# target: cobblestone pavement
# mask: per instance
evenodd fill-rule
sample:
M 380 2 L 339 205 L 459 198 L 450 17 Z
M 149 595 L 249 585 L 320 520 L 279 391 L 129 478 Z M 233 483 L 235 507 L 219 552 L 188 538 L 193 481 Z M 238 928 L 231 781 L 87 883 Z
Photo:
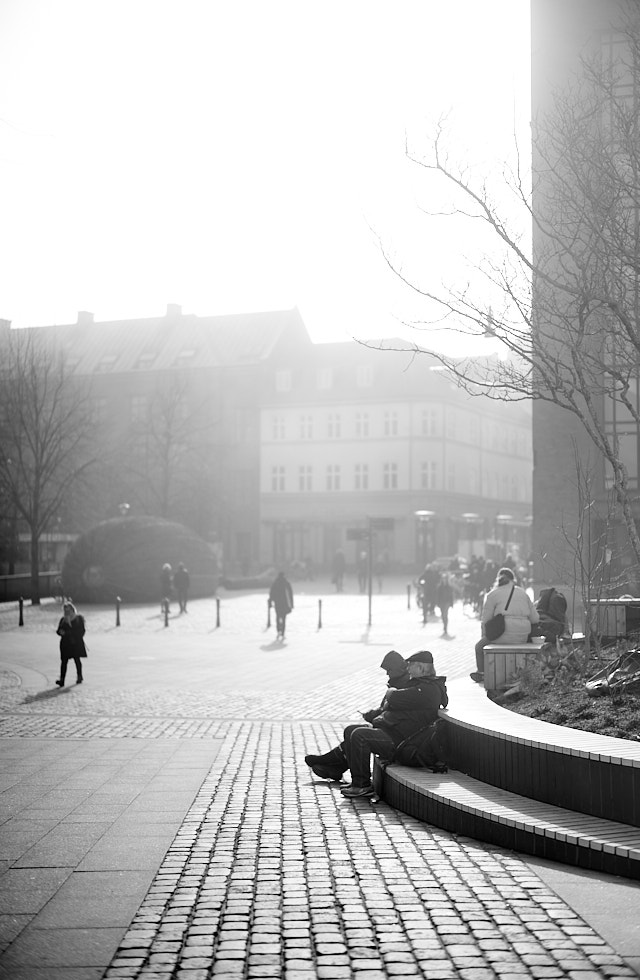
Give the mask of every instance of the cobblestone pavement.
M 336 744 L 345 723 L 358 717 L 353 691 L 361 708 L 378 702 L 381 686 L 378 668 L 355 669 L 306 691 L 265 691 L 256 687 L 221 693 L 175 689 L 67 688 L 63 698 L 47 690 L 25 689 L 12 668 L 0 672 L 0 739 L 68 739 L 139 738 L 219 739 L 222 746 L 104 975 L 108 980 L 204 980 L 209 977 L 384 980 L 397 976 L 473 980 L 568 977 L 574 980 L 635 976 L 621 957 L 516 855 L 427 826 L 375 800 L 347 801 L 336 785 L 313 778 L 304 762 L 304 754 Z M 468 669 L 469 645 L 478 623 L 465 624 L 458 614 L 459 643 L 440 641 L 435 624 L 428 643 L 451 675 Z M 159 630 L 158 613 L 148 609 L 127 611 L 127 629 L 143 636 Z M 195 634 L 209 628 L 210 610 L 194 609 L 190 619 L 181 618 L 179 629 Z M 34 613 L 25 629 L 32 633 L 48 631 L 59 612 L 55 608 Z M 46 972 L 29 974 L 12 961 L 10 945 L 5 968 L 0 957 L 0 977 L 48 978 Z M 93 634 L 112 629 L 112 610 L 90 613 Z M 263 600 L 254 602 L 249 620 L 262 623 Z M 0 615 L 0 633 L 15 630 L 6 611 Z M 247 605 L 238 602 L 238 623 L 247 626 Z M 229 636 L 243 632 L 229 611 Z M 80 980 L 97 974 L 70 970 L 67 975 Z M 334 643 L 330 628 L 316 643 Z M 309 597 L 309 615 L 317 601 Z M 345 612 L 335 631 L 343 630 Z

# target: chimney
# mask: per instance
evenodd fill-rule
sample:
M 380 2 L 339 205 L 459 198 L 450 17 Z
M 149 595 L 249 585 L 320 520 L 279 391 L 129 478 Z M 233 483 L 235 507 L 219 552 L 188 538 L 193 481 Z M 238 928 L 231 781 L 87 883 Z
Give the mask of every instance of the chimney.
M 88 326 L 94 322 L 94 313 L 87 311 L 79 311 L 77 315 L 77 325 Z
M 172 319 L 179 318 L 182 314 L 182 306 L 178 304 L 168 303 L 166 310 L 166 319 Z

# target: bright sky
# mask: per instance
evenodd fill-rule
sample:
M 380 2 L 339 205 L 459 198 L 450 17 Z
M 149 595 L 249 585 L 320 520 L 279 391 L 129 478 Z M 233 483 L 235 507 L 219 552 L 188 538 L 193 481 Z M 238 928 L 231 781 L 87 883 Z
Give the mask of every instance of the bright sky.
M 162 315 L 168 302 L 181 304 L 184 312 L 205 315 L 298 307 L 314 340 L 396 335 L 400 318 L 418 316 L 421 310 L 385 267 L 371 228 L 412 267 L 438 268 L 445 254 L 451 274 L 451 252 L 430 234 L 418 207 L 423 178 L 405 157 L 405 132 L 412 146 L 425 146 L 430 125 L 441 112 L 451 110 L 467 154 L 497 168 L 513 148 L 514 119 L 526 139 L 529 104 L 529 0 L 113 0 L 0 0 L 0 316 L 19 326 L 75 322 L 78 309 L 92 311 L 98 320 Z

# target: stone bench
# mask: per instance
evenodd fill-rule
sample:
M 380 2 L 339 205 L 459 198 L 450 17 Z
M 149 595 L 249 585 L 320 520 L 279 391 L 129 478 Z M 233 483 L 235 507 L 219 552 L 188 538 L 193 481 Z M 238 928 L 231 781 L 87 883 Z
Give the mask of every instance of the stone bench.
M 484 649 L 484 685 L 486 691 L 502 690 L 510 686 L 516 679 L 518 670 L 523 669 L 527 664 L 536 659 L 543 642 L 543 638 L 535 638 L 532 643 L 518 644 L 489 644 Z

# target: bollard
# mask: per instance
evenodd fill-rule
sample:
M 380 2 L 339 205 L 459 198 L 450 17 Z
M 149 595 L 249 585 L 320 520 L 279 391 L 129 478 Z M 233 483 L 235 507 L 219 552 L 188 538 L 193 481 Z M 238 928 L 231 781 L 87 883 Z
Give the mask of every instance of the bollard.
M 116 596 L 116 627 L 120 627 L 120 609 L 121 597 Z
M 407 609 L 410 610 L 411 606 L 411 586 L 409 583 L 407 586 Z
M 318 599 L 318 629 L 319 631 L 322 627 L 322 599 Z
M 423 594 L 422 605 L 423 621 L 423 625 L 426 625 L 428 618 L 428 608 L 427 604 L 426 595 Z
M 164 617 L 164 626 L 167 627 L 169 626 L 169 610 L 170 606 L 169 599 L 165 598 L 163 601 Z
M 19 597 L 19 625 L 20 627 L 24 626 L 24 620 L 23 611 L 24 601 L 23 597 Z
M 268 598 L 267 603 L 267 622 L 266 627 L 268 630 L 271 626 L 271 619 L 270 615 L 271 607 L 271 602 Z
M 220 628 L 220 600 L 217 596 L 216 599 L 216 628 Z

